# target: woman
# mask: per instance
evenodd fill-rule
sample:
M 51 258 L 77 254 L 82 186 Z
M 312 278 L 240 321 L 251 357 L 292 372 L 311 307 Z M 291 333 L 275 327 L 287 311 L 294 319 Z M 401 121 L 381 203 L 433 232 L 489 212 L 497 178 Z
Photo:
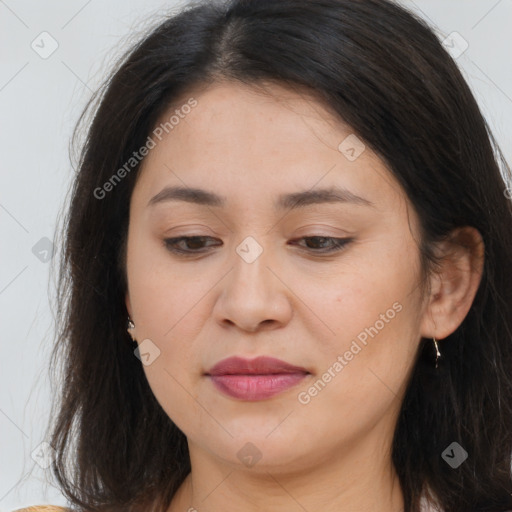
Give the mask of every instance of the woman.
M 66 254 L 60 278 L 61 323 L 53 363 L 61 356 L 65 362 L 63 386 L 50 439 L 57 454 L 53 470 L 59 485 L 76 510 L 119 511 L 342 511 L 503 511 L 511 509 L 512 397 L 512 210 L 506 187 L 512 176 L 463 77 L 432 31 L 403 8 L 383 0 L 232 0 L 223 4 L 206 2 L 192 6 L 162 23 L 128 53 L 102 89 L 82 154 L 66 224 Z

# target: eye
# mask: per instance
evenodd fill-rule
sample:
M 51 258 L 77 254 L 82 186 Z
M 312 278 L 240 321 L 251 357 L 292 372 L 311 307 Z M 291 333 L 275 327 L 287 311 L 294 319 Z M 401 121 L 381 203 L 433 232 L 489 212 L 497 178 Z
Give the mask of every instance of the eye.
M 173 253 L 186 256 L 190 256 L 207 252 L 204 244 L 208 239 L 215 240 L 211 237 L 205 236 L 183 236 L 180 237 L 164 239 L 164 244 L 167 249 Z M 332 253 L 340 251 L 354 239 L 352 238 L 339 238 L 319 236 L 310 236 L 297 239 L 306 241 L 306 247 L 299 246 L 316 254 L 328 253 Z
M 171 238 L 165 239 L 163 242 L 167 249 L 174 253 L 187 255 L 196 254 L 206 251 L 199 249 L 204 249 L 203 245 L 205 239 L 213 239 L 207 236 L 181 236 L 183 237 Z M 188 248 L 183 249 L 183 245 L 188 246 Z M 179 247 L 178 244 L 183 244 Z
M 309 237 L 304 237 L 298 240 L 304 240 L 307 242 L 305 249 L 310 250 L 315 253 L 331 253 L 340 251 L 354 239 L 352 238 L 339 238 L 320 236 L 307 236 Z M 325 242 L 330 242 L 326 247 Z M 313 242 L 311 248 L 311 244 L 308 241 Z

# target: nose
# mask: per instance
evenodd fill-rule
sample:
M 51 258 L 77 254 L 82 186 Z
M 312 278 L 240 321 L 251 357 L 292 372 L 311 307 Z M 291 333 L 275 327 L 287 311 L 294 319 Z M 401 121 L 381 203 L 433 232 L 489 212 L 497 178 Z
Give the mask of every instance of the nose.
M 217 299 L 213 311 L 214 319 L 224 326 L 236 326 L 243 331 L 254 332 L 261 330 L 269 330 L 282 327 L 288 323 L 293 315 L 291 284 L 286 282 L 286 276 L 283 276 L 279 266 L 269 256 L 268 251 L 264 251 L 255 259 L 246 257 L 242 249 L 235 253 L 232 260 L 234 265 L 231 270 L 219 284 L 223 287 Z

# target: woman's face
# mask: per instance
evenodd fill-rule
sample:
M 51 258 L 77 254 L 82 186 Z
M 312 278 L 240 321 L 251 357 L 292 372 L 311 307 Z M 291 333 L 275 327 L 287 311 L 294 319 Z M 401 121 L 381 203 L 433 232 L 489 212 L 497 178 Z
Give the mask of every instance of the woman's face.
M 407 381 L 424 328 L 425 313 L 419 283 L 418 220 L 405 195 L 379 158 L 315 100 L 272 84 L 267 95 L 237 83 L 218 84 L 187 97 L 161 120 L 170 124 L 155 131 L 131 200 L 127 258 L 128 291 L 125 302 L 133 320 L 147 379 L 162 408 L 188 438 L 193 459 L 195 453 L 228 464 L 258 468 L 304 468 L 346 454 L 356 446 L 367 451 L 369 457 L 389 445 Z M 216 363 L 233 356 L 249 359 L 267 355 L 302 369 L 258 368 L 252 375 L 234 365 L 215 376 L 207 375 Z M 166 238 L 201 237 L 187 241 L 177 240 L 166 246 Z M 347 240 L 340 249 L 330 252 L 338 238 Z M 172 252 L 173 246 L 190 254 Z

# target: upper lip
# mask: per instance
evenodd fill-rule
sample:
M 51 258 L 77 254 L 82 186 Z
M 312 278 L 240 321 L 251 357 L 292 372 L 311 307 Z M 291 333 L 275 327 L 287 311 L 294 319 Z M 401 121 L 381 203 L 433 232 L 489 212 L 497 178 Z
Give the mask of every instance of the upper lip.
M 309 373 L 305 368 L 292 365 L 284 361 L 272 357 L 264 356 L 260 356 L 253 359 L 247 359 L 240 357 L 230 357 L 222 360 L 215 364 L 206 374 L 214 376 L 223 375 L 248 374 L 270 374 L 293 373 Z

